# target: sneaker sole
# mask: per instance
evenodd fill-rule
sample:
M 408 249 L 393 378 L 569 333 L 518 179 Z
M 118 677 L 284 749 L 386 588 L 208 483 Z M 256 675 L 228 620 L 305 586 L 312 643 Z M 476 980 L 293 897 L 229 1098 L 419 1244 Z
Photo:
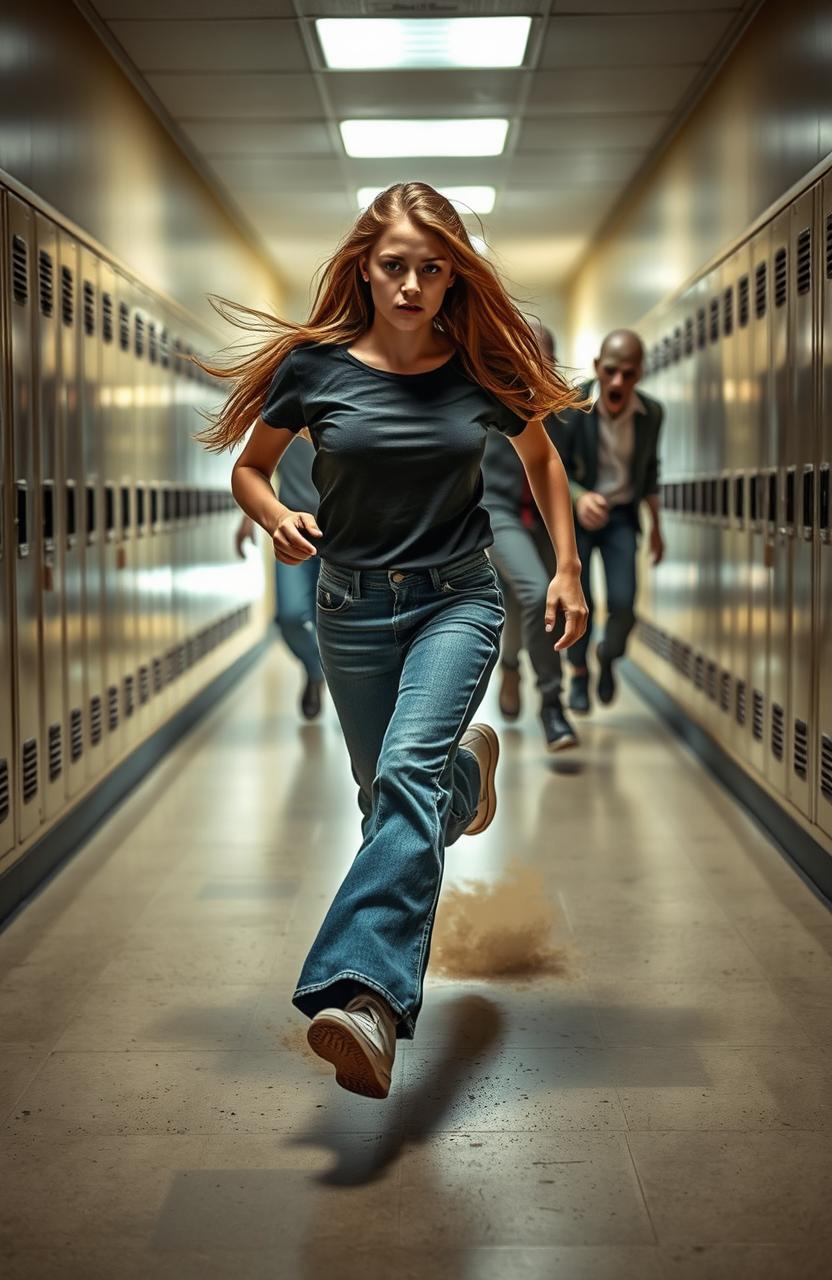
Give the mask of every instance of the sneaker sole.
M 547 750 L 551 755 L 561 751 L 577 747 L 579 743 L 577 736 L 573 736 L 560 739 L 553 743 L 547 743 Z
M 497 734 L 491 727 L 487 725 L 478 730 L 483 733 L 489 744 L 489 757 L 485 782 L 487 803 L 485 815 L 477 826 L 469 825 L 464 834 L 471 836 L 484 832 L 491 823 L 496 813 L 497 802 L 495 784 L 495 777 L 499 754 L 499 740 Z
M 378 1074 L 372 1061 L 364 1049 L 359 1036 L 355 1031 L 333 1018 L 318 1016 L 311 1024 L 307 1034 L 307 1039 L 311 1049 L 320 1057 L 332 1064 L 336 1070 L 336 1084 L 349 1091 L 373 1099 L 384 1099 L 389 1095 L 390 1082 Z

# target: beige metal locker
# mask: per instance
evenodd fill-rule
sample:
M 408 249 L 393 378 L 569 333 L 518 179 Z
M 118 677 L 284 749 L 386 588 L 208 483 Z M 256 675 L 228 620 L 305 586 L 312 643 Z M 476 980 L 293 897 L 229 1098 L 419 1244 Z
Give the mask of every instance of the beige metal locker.
M 818 719 L 815 738 L 818 755 L 817 822 L 826 835 L 832 837 L 832 516 L 830 509 L 830 468 L 832 464 L 832 174 L 823 182 L 818 226 L 823 248 L 820 260 L 822 282 L 821 305 L 821 339 L 819 351 L 821 365 L 820 436 L 818 483 L 818 585 L 815 642 L 818 680 Z
M 4 711 L 0 718 L 0 864 L 14 849 L 16 842 L 16 777 L 13 710 L 14 702 L 13 640 L 14 612 L 13 602 L 12 561 L 15 553 L 14 544 L 13 512 L 9 501 L 12 492 L 11 473 L 6 471 L 10 461 L 11 406 L 5 377 L 0 402 L 0 697 Z M 0 188 L 0 233 L 4 249 L 0 263 L 1 314 L 5 317 L 10 307 L 14 264 L 11 241 L 8 231 L 5 192 Z
M 87 723 L 84 711 L 86 704 L 85 654 L 84 565 L 85 561 L 83 452 L 80 395 L 78 301 L 79 260 L 77 243 L 66 231 L 59 231 L 60 287 L 60 360 L 61 386 L 60 407 L 64 492 L 64 526 L 61 534 L 64 544 L 64 659 L 65 715 L 67 795 L 74 795 L 84 786 L 86 767 Z
M 789 283 L 790 333 L 789 352 L 789 413 L 786 444 L 789 484 L 789 578 L 791 595 L 788 613 L 790 628 L 790 660 L 789 717 L 787 740 L 787 793 L 791 802 L 808 818 L 813 814 L 815 760 L 813 643 L 814 639 L 814 584 L 816 549 L 816 475 L 817 453 L 816 356 L 819 253 L 816 230 L 819 189 L 812 188 L 790 207 L 790 255 L 794 266 Z
M 749 685 L 748 714 L 750 733 L 747 758 L 760 775 L 765 775 L 766 748 L 769 737 L 769 713 L 767 691 L 770 570 L 770 547 L 766 514 L 768 488 L 766 469 L 771 457 L 770 430 L 771 370 L 771 316 L 770 227 L 766 226 L 753 239 L 750 246 L 752 277 L 750 408 L 754 443 L 754 470 L 749 475 L 746 495 L 749 536 Z
M 83 452 L 84 608 L 87 738 L 86 767 L 88 781 L 94 780 L 101 772 L 105 758 L 105 651 L 103 574 L 104 570 L 104 499 L 101 475 L 101 442 L 104 424 L 100 407 L 101 346 L 99 317 L 101 306 L 97 256 L 82 246 L 79 251 L 80 288 L 79 343 L 81 434 Z
M 35 212 L 37 260 L 37 300 L 34 345 L 35 414 L 39 443 L 41 507 L 41 680 L 42 706 L 41 740 L 44 744 L 43 815 L 46 820 L 61 810 L 66 798 L 66 768 L 64 626 L 63 598 L 65 541 L 61 534 L 65 524 L 64 485 L 61 440 L 59 342 L 60 313 L 58 279 L 59 272 L 57 227 L 48 219 Z
M 15 770 L 18 843 L 29 839 L 40 827 L 42 812 L 43 745 L 41 737 L 40 674 L 40 597 L 41 573 L 40 512 L 38 439 L 34 417 L 34 386 L 32 356 L 37 275 L 34 214 L 29 206 L 10 193 L 7 197 L 7 230 L 10 267 L 7 298 L 9 321 L 11 459 L 14 509 L 13 570 L 14 594 Z
M 114 762 L 122 753 L 122 723 L 117 713 L 122 638 L 121 634 L 118 523 L 118 489 L 120 436 L 123 412 L 121 405 L 123 394 L 118 381 L 117 305 L 116 276 L 112 266 L 102 258 L 98 264 L 100 299 L 98 326 L 100 346 L 100 372 L 99 399 L 101 428 L 98 441 L 98 469 L 100 476 L 102 504 L 100 526 L 102 566 L 101 619 L 103 646 L 104 751 L 107 762 Z
M 770 562 L 767 689 L 769 709 L 769 733 L 766 745 L 766 777 L 780 795 L 786 794 L 789 675 L 789 609 L 791 596 L 790 573 L 790 541 L 794 528 L 795 475 L 789 464 L 788 438 L 790 405 L 789 369 L 789 282 L 794 271 L 789 252 L 790 215 L 787 209 L 772 223 L 771 258 L 771 368 L 770 425 L 766 515 Z

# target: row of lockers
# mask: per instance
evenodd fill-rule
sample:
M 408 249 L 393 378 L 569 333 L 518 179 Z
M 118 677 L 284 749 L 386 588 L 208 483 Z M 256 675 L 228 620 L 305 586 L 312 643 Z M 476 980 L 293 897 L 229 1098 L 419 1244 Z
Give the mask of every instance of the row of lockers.
M 238 511 L 229 490 L 230 461 L 208 454 L 192 438 L 223 391 L 191 358 L 212 341 L 193 320 L 18 195 L 0 189 L 4 395 L 2 407 L 3 513 L 0 527 L 0 684 L 4 706 L 12 711 L 0 721 L 0 866 L 5 866 L 43 834 L 69 806 L 255 640 L 258 621 L 251 604 L 263 594 L 257 566 L 239 561 L 233 544 Z
M 832 536 L 830 532 L 830 463 L 832 459 L 832 177 L 826 176 L 778 211 L 723 260 L 641 325 L 648 349 L 646 389 L 666 405 L 661 454 L 667 557 L 655 573 L 645 567 L 642 580 L 640 660 L 658 682 L 831 850 L 832 800 L 829 789 L 829 742 L 832 735 Z

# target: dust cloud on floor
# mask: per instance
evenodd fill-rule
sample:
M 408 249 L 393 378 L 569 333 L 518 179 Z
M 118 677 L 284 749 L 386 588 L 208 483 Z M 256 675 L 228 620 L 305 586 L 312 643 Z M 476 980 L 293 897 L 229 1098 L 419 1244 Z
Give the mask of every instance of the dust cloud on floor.
M 545 975 L 568 976 L 567 950 L 553 945 L 552 934 L 557 910 L 547 897 L 542 873 L 518 862 L 512 862 L 498 881 L 472 880 L 446 888 L 441 896 L 433 938 L 430 970 L 436 976 L 463 978 L 486 977 L 532 977 Z

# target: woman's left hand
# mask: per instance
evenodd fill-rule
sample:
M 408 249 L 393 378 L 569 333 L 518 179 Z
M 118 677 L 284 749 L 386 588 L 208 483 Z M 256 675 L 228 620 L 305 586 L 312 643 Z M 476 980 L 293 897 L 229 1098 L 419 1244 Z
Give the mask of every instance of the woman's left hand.
M 553 630 L 559 611 L 565 615 L 564 633 L 554 646 L 555 651 L 559 652 L 568 648 L 579 640 L 586 630 L 588 619 L 588 607 L 581 587 L 580 573 L 558 573 L 551 581 L 548 589 L 545 619 L 546 632 Z

